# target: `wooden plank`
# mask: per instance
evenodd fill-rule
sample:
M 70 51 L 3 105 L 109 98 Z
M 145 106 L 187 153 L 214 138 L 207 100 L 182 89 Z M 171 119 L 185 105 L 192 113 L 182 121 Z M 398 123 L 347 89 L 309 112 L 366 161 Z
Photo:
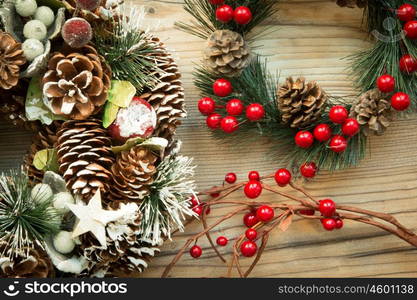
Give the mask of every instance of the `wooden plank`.
M 369 226 L 348 222 L 343 230 L 329 233 L 324 231 L 318 223 L 297 219 L 286 233 L 277 232 L 271 237 L 268 248 L 252 276 L 261 277 L 317 277 L 344 276 L 363 277 L 367 276 L 386 277 L 417 276 L 417 252 L 404 242 Z M 365 32 L 360 29 L 362 12 L 358 9 L 343 9 L 326 0 L 283 0 L 279 2 L 280 13 L 257 30 L 269 33 L 255 44 L 261 46 L 257 51 L 268 58 L 270 70 L 274 72 L 279 69 L 282 77 L 301 75 L 318 82 L 329 92 L 335 95 L 353 94 L 352 83 L 346 73 L 347 61 L 341 58 L 368 46 Z M 417 161 L 415 157 L 417 146 L 413 139 L 417 137 L 417 122 L 415 118 L 408 120 L 397 120 L 383 137 L 371 137 L 369 156 L 359 167 L 331 174 L 324 172 L 312 182 L 302 182 L 312 194 L 318 197 L 332 197 L 336 202 L 392 213 L 406 225 L 416 230 L 417 204 Z M 195 63 L 199 62 L 205 42 L 174 29 L 174 21 L 191 19 L 182 9 L 182 0 L 151 1 L 135 0 L 137 4 L 145 5 L 149 13 L 148 24 L 157 25 L 156 33 L 175 53 L 183 77 L 189 114 L 178 134 L 183 141 L 183 153 L 194 157 L 197 168 L 196 180 L 201 190 L 221 182 L 225 172 L 234 171 L 243 179 L 249 170 L 257 170 L 264 174 L 269 173 L 280 166 L 279 159 L 273 159 L 271 147 L 279 148 L 267 140 L 262 138 L 258 143 L 242 147 L 213 139 L 204 125 L 204 119 L 198 112 L 195 104 L 199 97 L 192 83 L 192 73 Z M 172 277 L 216 277 L 225 275 L 226 268 L 209 248 L 206 239 L 198 242 L 204 249 L 204 255 L 198 260 L 192 259 L 186 254 L 173 271 Z M 28 143 L 28 134 L 11 130 L 9 126 L 0 123 L 0 168 L 5 169 L 15 165 L 26 150 Z M 162 254 L 153 260 L 151 267 L 144 274 L 145 278 L 161 276 L 164 267 L 173 257 L 188 237 L 199 230 L 201 225 L 194 223 L 188 227 L 185 233 L 177 234 L 172 242 L 167 242 L 162 248 Z M 223 224 L 212 236 L 225 235 L 233 239 L 244 230 L 240 217 Z M 224 214 L 229 208 L 213 209 L 209 222 Z M 283 200 L 266 193 L 261 200 L 268 201 L 278 201 Z M 229 255 L 231 248 L 225 247 L 221 251 Z M 250 265 L 250 260 L 243 260 L 244 267 Z

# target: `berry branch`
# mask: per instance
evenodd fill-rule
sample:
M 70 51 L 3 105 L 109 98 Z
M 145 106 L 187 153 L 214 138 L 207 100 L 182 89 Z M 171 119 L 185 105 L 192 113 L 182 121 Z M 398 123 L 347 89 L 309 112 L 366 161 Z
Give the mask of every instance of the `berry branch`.
M 249 180 L 236 183 L 236 175 L 232 173 L 226 174 L 225 183 L 221 186 L 216 186 L 206 191 L 200 192 L 198 196 L 210 196 L 207 201 L 201 203 L 195 195 L 190 201 L 194 211 L 201 211 L 200 215 L 204 230 L 189 238 L 163 272 L 162 277 L 167 278 L 175 265 L 191 245 L 190 254 L 196 259 L 203 254 L 202 248 L 197 244 L 199 239 L 205 235 L 209 240 L 211 246 L 223 262 L 228 266 L 227 277 L 231 277 L 233 269 L 236 269 L 240 277 L 248 277 L 261 258 L 263 253 L 267 246 L 270 235 L 274 230 L 278 229 L 285 232 L 291 224 L 294 216 L 300 217 L 314 221 L 321 221 L 323 228 L 329 231 L 342 228 L 346 219 L 374 226 L 384 230 L 398 237 L 413 246 L 417 248 L 417 235 L 403 225 L 393 215 L 350 206 L 337 204 L 331 199 L 317 200 L 304 189 L 291 181 L 291 173 L 285 169 L 280 169 L 275 173 L 260 177 L 258 172 L 254 171 L 249 173 Z M 237 216 L 242 212 L 246 212 L 243 221 L 248 229 L 237 237 L 232 246 L 232 256 L 229 262 L 220 254 L 213 241 L 210 233 L 227 220 Z M 250 199 L 258 198 L 264 189 L 265 190 L 296 203 L 264 203 L 253 200 L 226 200 L 228 196 L 243 190 L 246 197 Z M 206 218 L 212 207 L 226 204 L 236 206 L 234 210 L 221 217 L 209 226 Z M 243 270 L 240 261 L 241 257 L 255 257 L 247 270 Z M 288 186 L 302 196 L 297 196 L 283 192 L 280 188 Z M 228 239 L 222 236 L 217 239 L 217 245 L 226 247 Z M 278 186 L 272 186 L 266 182 L 274 178 Z M 257 241 L 260 245 L 258 249 Z

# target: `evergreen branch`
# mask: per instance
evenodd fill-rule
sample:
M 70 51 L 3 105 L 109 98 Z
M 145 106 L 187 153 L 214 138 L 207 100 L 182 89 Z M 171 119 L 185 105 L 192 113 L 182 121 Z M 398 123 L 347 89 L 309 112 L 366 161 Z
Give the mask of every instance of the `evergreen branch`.
M 185 228 L 183 223 L 187 216 L 197 216 L 191 209 L 189 199 L 194 193 L 195 185 L 193 179 L 195 166 L 192 165 L 192 159 L 184 156 L 167 156 L 158 167 L 158 171 L 155 179 L 151 186 L 151 192 L 149 196 L 144 199 L 140 206 L 140 209 L 143 215 L 141 226 L 142 239 L 147 240 L 151 240 L 153 244 L 158 244 L 162 238 L 170 238 L 173 230 L 177 229 L 181 231 Z
M 35 244 L 42 245 L 45 237 L 50 234 L 56 233 L 59 230 L 60 220 L 58 212 L 53 208 L 52 201 L 52 197 L 38 197 L 34 200 L 31 196 L 31 189 L 27 175 L 21 170 L 13 170 L 8 173 L 0 175 L 0 240 L 8 243 L 9 247 L 7 251 L 10 256 L 20 252 L 24 248 L 33 246 Z
M 95 28 L 94 43 L 99 53 L 103 56 L 110 66 L 112 70 L 112 78 L 119 80 L 125 80 L 131 82 L 136 88 L 138 93 L 141 93 L 145 88 L 154 86 L 158 81 L 156 74 L 161 71 L 158 67 L 158 63 L 161 52 L 154 43 L 151 42 L 151 35 L 138 28 L 139 11 L 137 15 L 131 14 L 130 16 L 122 15 L 121 20 L 112 20 L 110 33 L 105 24 L 100 25 Z
M 247 25 L 239 25 L 232 21 L 227 23 L 223 23 L 217 20 L 215 14 L 217 6 L 212 4 L 207 0 L 184 0 L 184 8 L 189 14 L 193 16 L 195 20 L 190 24 L 182 22 L 177 22 L 176 25 L 179 29 L 203 39 L 207 39 L 213 31 L 225 29 L 234 31 L 239 33 L 245 37 L 255 27 L 267 19 L 275 14 L 278 10 L 276 4 L 279 0 L 227 0 L 223 3 L 235 8 L 239 6 L 246 6 L 252 11 L 253 19 Z

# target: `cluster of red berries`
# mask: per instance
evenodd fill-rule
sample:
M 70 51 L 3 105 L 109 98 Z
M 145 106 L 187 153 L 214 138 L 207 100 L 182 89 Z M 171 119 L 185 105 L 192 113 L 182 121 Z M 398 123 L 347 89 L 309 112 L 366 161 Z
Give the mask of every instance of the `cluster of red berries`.
M 223 23 L 228 23 L 233 19 L 237 24 L 241 25 L 245 25 L 249 23 L 252 19 L 252 12 L 248 7 L 244 6 L 240 6 L 234 9 L 229 5 L 225 5 L 223 0 L 209 0 L 210 3 L 214 5 L 219 5 L 216 10 L 216 19 Z
M 335 229 L 341 229 L 343 226 L 343 220 L 335 216 L 336 210 L 336 205 L 333 200 L 329 199 L 326 199 L 319 201 L 319 210 L 321 214 L 323 217 L 321 221 L 323 228 L 329 231 L 331 231 Z
M 203 214 L 203 210 L 207 216 L 210 212 L 210 207 L 205 204 L 207 203 L 201 202 L 197 196 L 193 195 L 190 200 L 190 205 L 192 209 L 193 212 L 200 216 Z
M 217 106 L 215 100 L 208 97 L 204 97 L 198 101 L 198 109 L 203 115 L 207 115 L 206 122 L 207 126 L 212 129 L 216 129 L 220 128 L 227 133 L 231 133 L 237 130 L 239 126 L 239 123 L 236 117 L 241 115 L 244 111 L 248 120 L 253 122 L 258 121 L 263 118 L 265 114 L 264 107 L 258 103 L 253 103 L 247 106 L 245 111 L 245 106 L 241 100 L 237 99 L 232 99 L 227 102 L 226 106 Z M 213 91 L 216 96 L 221 97 L 227 97 L 233 92 L 233 88 L 231 82 L 222 78 L 215 81 L 213 85 Z M 225 108 L 228 115 L 224 117 L 217 113 L 215 113 L 216 108 Z
M 415 20 L 416 16 L 416 10 L 414 6 L 410 4 L 406 3 L 405 3 L 398 8 L 396 12 L 398 19 L 404 22 L 405 22 L 403 29 L 407 38 L 412 39 L 417 39 L 417 21 Z
M 333 135 L 331 127 L 325 123 L 317 125 L 314 129 L 313 133 L 305 130 L 298 132 L 295 137 L 295 141 L 296 145 L 302 148 L 308 148 L 312 146 L 315 140 L 322 142 L 328 142 L 329 149 L 337 153 L 345 151 L 348 144 L 346 137 L 352 137 L 358 133 L 360 129 L 360 126 L 357 120 L 352 118 L 348 118 L 348 111 L 344 106 L 336 105 L 331 108 L 329 112 L 329 119 L 335 124 L 341 125 L 343 135 Z
M 411 101 L 409 95 L 403 92 L 395 92 L 391 97 L 391 105 L 395 110 L 400 111 L 406 110 L 410 105 Z M 388 74 L 384 74 L 377 78 L 377 86 L 380 91 L 384 93 L 390 93 L 394 92 L 395 86 L 395 81 L 394 77 Z M 417 61 L 409 55 L 406 55 L 401 58 L 400 65 L 400 70 L 413 70 L 413 72 L 417 71 Z M 410 65 L 413 64 L 414 66 Z

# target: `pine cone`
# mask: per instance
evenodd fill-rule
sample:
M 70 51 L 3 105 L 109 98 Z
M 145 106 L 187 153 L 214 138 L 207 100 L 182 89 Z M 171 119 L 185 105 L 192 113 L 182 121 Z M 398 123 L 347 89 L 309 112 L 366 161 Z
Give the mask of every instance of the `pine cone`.
M 55 276 L 54 268 L 46 252 L 38 246 L 31 248 L 25 248 L 21 249 L 20 254 L 17 254 L 10 257 L 8 254 L 9 251 L 7 242 L 0 242 L 0 256 L 4 254 L 4 257 L 0 257 L 0 278 L 46 278 Z
M 57 133 L 61 127 L 63 121 L 54 121 L 51 125 L 47 125 L 42 127 L 35 135 L 32 140 L 32 143 L 30 147 L 29 152 L 24 159 L 24 166 L 27 172 L 30 182 L 33 184 L 41 183 L 43 179 L 44 172 L 39 170 L 33 166 L 33 160 L 36 153 L 41 150 L 46 149 L 55 148 L 57 141 Z
M 295 82 L 292 77 L 289 77 L 284 84 L 279 87 L 278 92 L 278 107 L 281 113 L 281 117 L 282 123 L 287 124 L 293 128 L 303 128 L 312 124 L 318 120 L 327 102 L 327 95 L 315 81 L 306 83 L 304 78 L 300 77 Z
M 67 187 L 73 194 L 81 196 L 84 201 L 90 200 L 99 187 L 103 193 L 107 193 L 110 188 L 110 183 L 112 175 L 110 171 L 111 166 L 114 162 L 114 158 L 111 149 L 111 140 L 106 130 L 101 127 L 101 120 L 90 119 L 81 121 L 71 120 L 64 122 L 58 133 L 57 149 L 58 161 L 60 166 L 59 171 L 67 183 Z
M 18 84 L 19 79 L 20 67 L 26 63 L 26 59 L 23 55 L 22 45 L 15 40 L 13 38 L 10 34 L 4 32 L 0 32 L 0 87 L 7 90 Z
M 367 4 L 367 0 L 337 0 L 336 2 L 339 6 L 343 7 L 356 8 L 354 7 L 364 8 Z
M 61 52 L 55 52 L 48 61 L 48 69 L 43 78 L 43 92 L 49 99 L 52 111 L 56 114 L 67 116 L 72 119 L 81 120 L 85 119 L 99 111 L 106 100 L 110 84 L 111 73 L 110 69 L 103 59 L 92 46 L 88 45 L 80 49 L 65 49 Z
M 175 62 L 170 54 L 162 43 L 157 38 L 153 38 L 151 42 L 155 44 L 157 52 L 152 54 L 158 57 L 156 63 L 160 71 L 157 71 L 157 76 L 159 81 L 155 87 L 145 92 L 139 97 L 147 101 L 152 105 L 156 112 L 157 116 L 157 126 L 153 135 L 165 138 L 172 142 L 177 126 L 181 124 L 181 118 L 185 118 L 187 114 L 185 110 L 184 93 L 181 80 L 181 75 Z
M 377 89 L 372 90 L 368 91 L 361 95 L 356 103 L 352 107 L 350 113 L 350 117 L 357 119 L 360 125 L 364 126 L 364 134 L 368 135 L 370 131 L 377 135 L 382 135 L 390 124 L 393 118 L 393 111 L 390 104 L 390 101 L 386 99 L 386 95 L 382 93 Z
M 90 276 L 97 272 L 101 273 L 104 271 L 107 277 L 137 277 L 147 266 L 150 259 L 158 249 L 143 241 L 138 240 L 141 235 L 140 231 L 141 217 L 139 206 L 130 206 L 136 209 L 130 214 L 126 214 L 124 219 L 108 224 L 106 228 L 107 236 L 107 248 L 103 249 L 91 234 L 86 234 L 81 236 L 82 242 L 79 247 L 78 252 L 89 260 L 90 264 L 88 272 L 84 275 Z M 114 209 L 118 209 L 122 205 L 126 205 L 117 201 L 111 203 Z
M 113 176 L 113 184 L 110 193 L 111 200 L 118 200 L 141 201 L 145 196 L 149 194 L 149 186 L 153 181 L 153 177 L 156 172 L 155 163 L 157 159 L 157 156 L 153 154 L 151 150 L 140 146 L 136 146 L 127 151 L 123 151 L 117 156 L 116 161 L 111 168 Z
M 206 49 L 204 53 L 204 57 L 208 66 L 218 73 L 230 76 L 238 75 L 248 64 L 250 59 L 250 49 L 246 42 L 240 34 L 236 32 L 228 30 L 217 30 L 212 33 L 208 39 Z

